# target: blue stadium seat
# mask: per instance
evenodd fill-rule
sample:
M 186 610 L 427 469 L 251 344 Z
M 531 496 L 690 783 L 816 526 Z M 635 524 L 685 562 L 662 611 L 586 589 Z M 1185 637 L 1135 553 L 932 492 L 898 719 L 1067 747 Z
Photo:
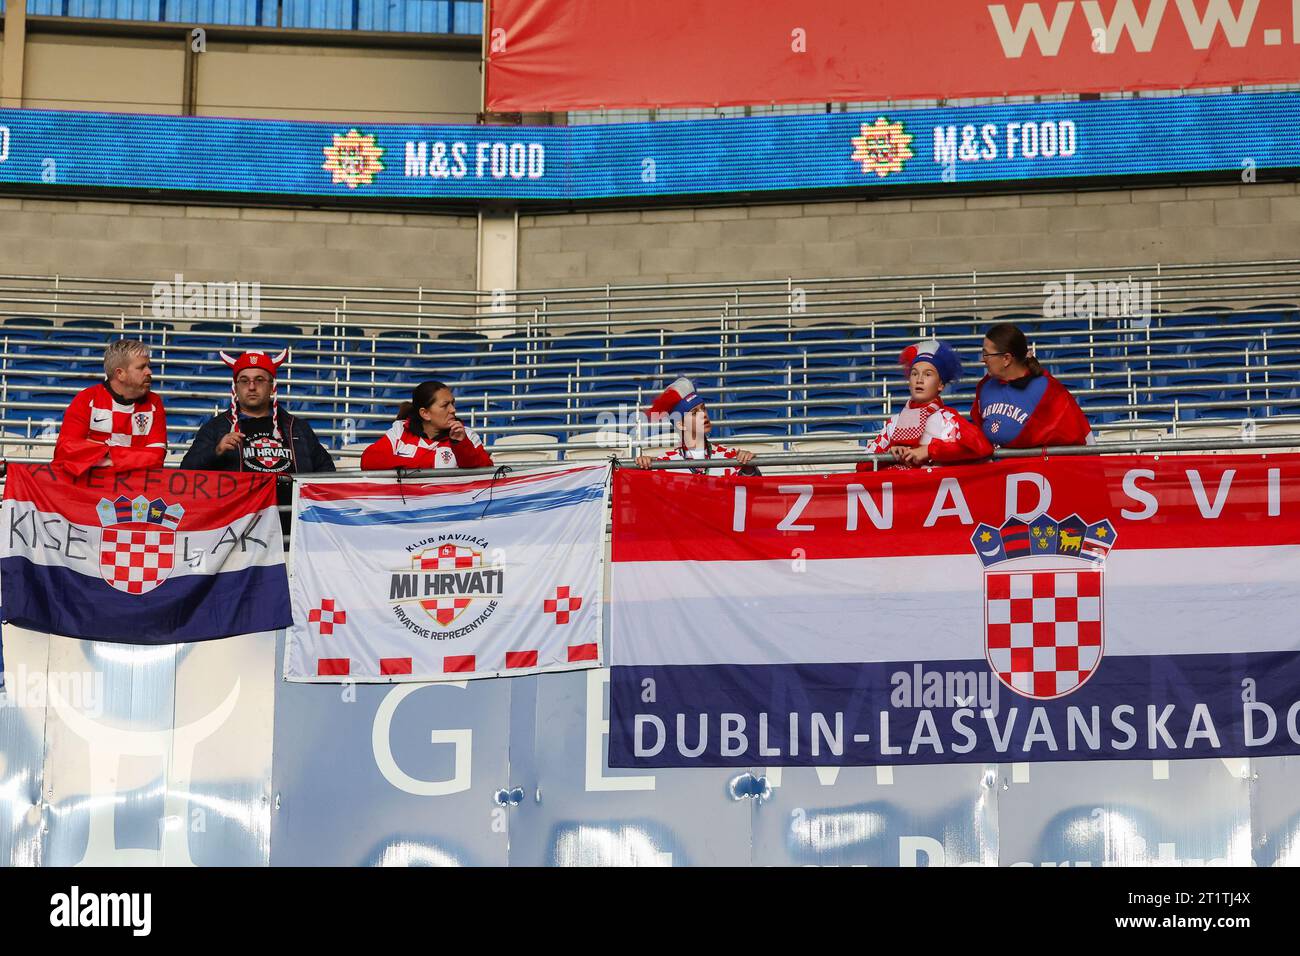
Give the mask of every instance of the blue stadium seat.
M 1093 329 L 1092 321 L 1086 318 L 1058 318 L 1046 317 L 1039 320 L 1038 328 L 1029 341 L 1039 350 L 1050 347 L 1060 347 L 1073 344 L 1086 344 Z
M 1210 375 L 1228 384 L 1235 384 L 1242 381 L 1244 377 L 1244 373 L 1238 370 L 1245 364 L 1244 359 L 1222 358 L 1196 360 L 1193 365 L 1193 370 Z
M 12 382 L 30 390 L 73 383 L 67 382 L 67 363 L 44 359 L 15 358 L 8 363 L 11 369 L 33 374 L 25 374 L 13 377 Z M 92 384 L 86 381 L 86 385 Z
M 552 341 L 549 349 L 555 353 L 552 360 L 567 365 L 577 365 L 579 362 L 584 369 L 591 365 L 608 361 L 608 347 L 605 338 L 586 336 L 566 336 Z
M 787 425 L 769 424 L 757 424 L 741 419 L 732 418 L 729 425 L 716 425 L 717 437 L 740 443 L 743 439 L 730 437 L 734 434 L 741 435 L 752 440 L 765 440 L 785 438 L 789 433 Z
M 1208 330 L 1193 328 L 1215 322 L 1217 316 L 1213 314 L 1190 312 L 1167 313 L 1160 316 L 1158 322 L 1154 322 L 1150 331 L 1152 338 L 1168 338 L 1172 336 L 1202 338 L 1209 334 Z
M 753 355 L 762 355 L 787 348 L 790 341 L 790 330 L 784 326 L 769 326 L 756 327 L 752 330 L 743 330 L 730 334 L 729 353 L 744 356 Z
M 485 345 L 490 341 L 490 337 L 484 333 L 466 329 L 441 332 L 436 335 L 439 341 L 476 343 Z
M 840 436 L 845 432 L 856 432 L 860 427 L 859 423 L 847 420 L 849 416 L 857 413 L 838 406 L 828 406 L 815 409 L 810 409 L 810 413 L 820 417 L 839 416 L 844 420 L 810 421 L 804 421 L 802 432 L 809 435 L 832 433 Z
M 58 409 L 45 408 L 41 409 L 17 408 L 10 404 L 6 404 L 3 409 L 3 417 L 16 423 L 5 427 L 5 431 L 27 437 L 36 437 L 47 431 L 55 434 L 62 421 L 63 411 L 69 396 L 61 393 L 30 392 L 21 399 L 11 397 L 10 402 L 22 401 L 31 403 L 60 404 Z

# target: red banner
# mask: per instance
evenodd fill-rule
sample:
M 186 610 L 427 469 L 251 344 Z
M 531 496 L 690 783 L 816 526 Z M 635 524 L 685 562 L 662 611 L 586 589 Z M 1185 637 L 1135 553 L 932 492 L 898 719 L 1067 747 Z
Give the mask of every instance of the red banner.
M 990 3 L 961 0 L 822 0 L 812 3 L 753 0 L 588 0 L 495 0 L 491 3 L 486 105 L 492 112 L 870 101 L 1150 89 L 1171 89 L 1296 82 L 1300 76 L 1300 0 L 1102 0 Z

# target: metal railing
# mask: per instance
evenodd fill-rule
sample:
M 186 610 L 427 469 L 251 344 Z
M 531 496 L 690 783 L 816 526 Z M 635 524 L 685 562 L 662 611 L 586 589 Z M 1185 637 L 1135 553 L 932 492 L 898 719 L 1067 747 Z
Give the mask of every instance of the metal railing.
M 43 445 L 30 418 L 13 417 L 11 411 L 62 411 L 58 401 L 12 401 L 11 391 L 71 396 L 84 382 L 50 384 L 51 371 L 20 366 L 41 361 L 93 369 L 94 357 L 65 354 L 89 346 L 45 341 L 46 334 L 72 331 L 87 318 L 107 319 L 117 334 L 143 334 L 156 343 L 157 381 L 174 415 L 203 416 L 228 407 L 227 377 L 213 355 L 212 337 L 225 335 L 238 344 L 291 345 L 295 355 L 280 379 L 285 402 L 307 402 L 323 436 L 367 439 L 385 428 L 398 382 L 430 377 L 422 362 L 436 360 L 449 341 L 427 336 L 482 334 L 447 359 L 442 378 L 457 388 L 463 416 L 489 439 L 526 434 L 540 420 L 548 433 L 567 437 L 611 427 L 598 417 L 631 404 L 642 408 L 678 369 L 707 366 L 701 386 L 721 428 L 773 430 L 797 420 L 801 429 L 759 436 L 759 440 L 817 441 L 831 425 L 851 429 L 877 424 L 904 399 L 893 358 L 904 345 L 924 335 L 941 335 L 965 346 L 976 345 L 988 323 L 1008 315 L 1031 323 L 1041 357 L 1080 367 L 1059 374 L 1099 416 L 1128 415 L 1128 421 L 1098 422 L 1099 430 L 1161 424 L 1177 429 L 1192 414 L 1247 410 L 1298 413 L 1300 332 L 1293 303 L 1300 300 L 1300 259 L 1124 268 L 769 280 L 523 290 L 499 295 L 476 291 L 280 285 L 263 287 L 264 315 L 255 327 L 235 320 L 162 321 L 152 317 L 155 284 L 147 280 L 110 280 L 55 276 L 0 275 L 0 396 L 0 428 L 25 430 L 29 444 Z M 1042 315 L 1050 289 L 1102 291 L 1104 282 L 1148 282 L 1148 315 Z M 1198 363 L 1232 360 L 1233 365 L 1203 371 L 1240 380 L 1218 384 L 1160 384 L 1165 377 L 1196 375 Z M 784 415 L 730 419 L 730 414 L 778 406 Z M 783 360 L 784 370 L 745 368 L 744 363 Z M 1167 423 L 1137 421 L 1142 413 L 1171 416 Z M 1246 397 L 1217 402 L 1213 394 L 1230 390 Z M 212 362 L 213 374 L 193 373 L 200 359 Z M 970 398 L 959 391 L 945 397 L 958 408 Z M 862 391 L 855 403 L 828 392 Z M 190 387 L 168 394 L 167 383 L 182 380 Z M 754 381 L 785 371 L 784 383 Z M 829 417 L 816 414 L 822 406 L 842 407 Z M 856 405 L 861 414 L 843 414 L 845 404 Z M 1193 312 L 1169 311 L 1191 303 Z

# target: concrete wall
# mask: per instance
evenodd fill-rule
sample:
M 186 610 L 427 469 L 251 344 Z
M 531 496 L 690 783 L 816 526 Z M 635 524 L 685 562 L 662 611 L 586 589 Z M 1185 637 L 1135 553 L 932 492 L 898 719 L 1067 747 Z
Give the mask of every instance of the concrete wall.
M 89 111 L 181 114 L 185 48 L 177 41 L 40 34 L 27 33 L 23 74 L 23 107 Z
M 478 110 L 480 83 L 478 52 L 433 54 L 418 50 L 379 50 L 366 48 L 213 44 L 197 58 L 195 113 L 205 115 L 349 122 L 472 123 Z
M 0 198 L 0 272 L 70 276 L 165 279 L 180 271 L 191 280 L 336 285 L 374 285 L 437 288 L 474 288 L 477 234 L 475 218 L 333 211 L 292 210 L 33 200 Z
M 194 112 L 202 115 L 354 122 L 473 122 L 481 102 L 478 51 L 440 51 L 286 44 L 250 44 L 209 40 L 206 51 L 195 55 Z M 93 111 L 181 114 L 184 100 L 187 38 L 141 38 L 40 33 L 28 33 L 22 74 L 24 107 Z
M 1300 247 L 1300 199 L 1296 183 L 993 196 L 525 216 L 520 218 L 519 288 L 535 288 L 595 284 L 900 274 L 1029 268 L 1069 268 L 1163 262 L 1208 262 L 1287 257 Z

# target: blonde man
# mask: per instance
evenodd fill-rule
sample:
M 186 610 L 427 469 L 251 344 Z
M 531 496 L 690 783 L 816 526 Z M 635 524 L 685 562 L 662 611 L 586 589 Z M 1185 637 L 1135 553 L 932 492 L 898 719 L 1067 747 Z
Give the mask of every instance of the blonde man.
M 118 470 L 161 467 L 166 456 L 166 421 L 162 400 L 151 391 L 152 380 L 149 349 L 139 340 L 121 339 L 110 343 L 104 354 L 105 379 L 81 392 L 73 398 L 65 414 L 53 458 L 75 477 L 94 467 L 108 467 Z

